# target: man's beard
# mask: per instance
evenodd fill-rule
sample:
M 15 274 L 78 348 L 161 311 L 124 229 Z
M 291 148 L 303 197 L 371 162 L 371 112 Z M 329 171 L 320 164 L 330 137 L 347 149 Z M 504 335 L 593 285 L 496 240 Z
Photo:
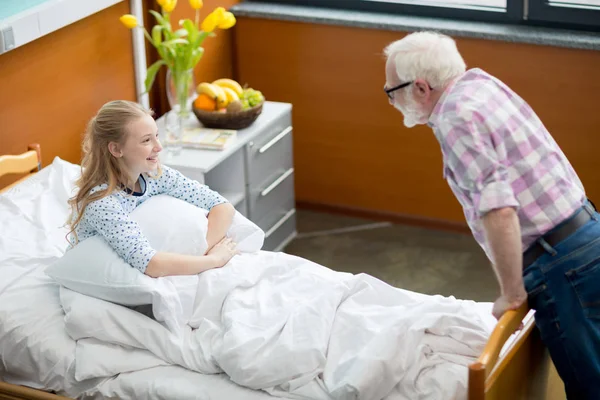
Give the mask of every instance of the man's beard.
M 404 117 L 404 124 L 407 128 L 411 128 L 417 125 L 422 123 L 423 117 L 423 112 L 419 109 L 415 103 L 411 102 L 411 103 L 406 105 L 402 107 L 397 104 L 397 103 L 393 106 L 402 113 Z

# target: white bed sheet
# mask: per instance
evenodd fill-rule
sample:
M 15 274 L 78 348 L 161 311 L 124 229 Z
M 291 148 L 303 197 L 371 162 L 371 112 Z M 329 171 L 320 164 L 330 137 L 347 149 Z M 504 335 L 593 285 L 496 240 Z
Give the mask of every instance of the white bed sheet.
M 103 380 L 92 380 L 85 382 L 75 382 L 74 374 L 75 342 L 68 336 L 64 327 L 64 314 L 59 299 L 59 286 L 44 273 L 44 268 L 62 255 L 66 247 L 64 223 L 68 214 L 67 200 L 79 171 L 79 167 L 56 158 L 53 163 L 34 176 L 0 196 L 0 378 L 7 382 L 45 390 L 62 391 L 74 394 L 98 384 Z
M 242 387 L 230 381 L 227 375 L 223 374 L 211 375 L 205 375 L 177 366 L 160 366 L 139 371 L 120 374 L 113 379 L 107 380 L 95 388 L 92 395 L 82 397 L 83 400 L 91 400 L 111 398 L 126 399 L 181 400 L 268 400 L 278 398 L 263 392 Z
M 95 379 L 79 382 L 75 380 L 75 354 L 76 342 L 65 333 L 64 314 L 59 301 L 59 286 L 43 273 L 43 269 L 63 254 L 67 245 L 65 238 L 67 231 L 64 225 L 68 213 L 67 202 L 79 171 L 78 166 L 56 158 L 53 163 L 29 180 L 0 196 L 0 378 L 8 382 L 62 393 L 70 397 L 91 398 L 117 397 L 122 398 L 192 398 L 265 399 L 274 397 L 264 392 L 243 388 L 230 381 L 226 375 L 204 375 L 175 366 L 159 366 L 141 371 L 124 373 L 108 379 Z M 496 322 L 491 315 L 491 303 L 478 303 L 482 318 L 491 331 Z

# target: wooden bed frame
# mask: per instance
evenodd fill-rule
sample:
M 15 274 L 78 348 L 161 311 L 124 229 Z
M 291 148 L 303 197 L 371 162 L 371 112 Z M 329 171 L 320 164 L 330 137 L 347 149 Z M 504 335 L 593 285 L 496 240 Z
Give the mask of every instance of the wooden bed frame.
M 480 357 L 469 367 L 468 386 L 468 400 L 534 400 L 565 400 L 564 389 L 550 359 L 546 348 L 542 343 L 533 318 L 526 319 L 529 309 L 525 303 L 519 310 L 507 312 L 499 321 L 492 333 Z M 0 189 L 0 194 L 33 175 L 41 169 L 41 153 L 39 144 L 31 144 L 28 152 L 18 155 L 10 155 L 0 156 L 0 176 L 7 174 L 29 174 L 7 187 Z M 0 381 L 0 400 L 6 399 L 15 400 L 58 400 L 67 398 L 43 391 L 7 383 Z M 523 326 L 502 356 L 499 355 L 505 344 L 522 322 Z

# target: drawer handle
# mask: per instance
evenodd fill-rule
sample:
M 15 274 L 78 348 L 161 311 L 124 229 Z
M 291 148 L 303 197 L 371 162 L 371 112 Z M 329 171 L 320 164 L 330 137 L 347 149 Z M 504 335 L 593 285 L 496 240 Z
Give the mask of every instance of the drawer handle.
M 265 233 L 265 238 L 269 237 L 282 225 L 291 217 L 295 214 L 296 210 L 294 208 L 289 211 L 274 225 Z
M 259 153 L 261 154 L 265 152 L 271 147 L 284 137 L 286 135 L 293 130 L 291 126 L 289 126 L 276 136 L 270 141 L 269 142 L 259 149 Z
M 270 185 L 261 192 L 261 196 L 263 196 L 263 197 L 267 195 L 286 179 L 289 176 L 294 172 L 294 168 L 291 168 L 286 171 Z

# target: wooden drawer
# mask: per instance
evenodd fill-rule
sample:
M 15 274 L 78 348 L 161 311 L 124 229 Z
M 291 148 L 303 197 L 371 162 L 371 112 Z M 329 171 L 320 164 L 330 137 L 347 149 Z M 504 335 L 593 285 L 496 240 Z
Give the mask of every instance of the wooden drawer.
M 282 215 L 279 213 L 279 219 L 269 230 L 265 231 L 265 237 L 264 244 L 262 248 L 263 250 L 272 251 L 282 251 L 285 246 L 296 234 L 296 211 L 294 207 Z
M 294 170 L 292 166 L 287 169 L 280 168 L 276 170 L 277 175 L 271 174 L 271 180 L 262 185 L 249 188 L 249 218 L 253 221 L 258 221 L 262 224 L 261 229 L 269 229 L 270 227 L 267 215 L 274 212 L 285 204 L 286 201 L 294 198 Z
M 293 155 L 292 128 L 289 122 L 289 118 L 282 118 L 274 123 L 264 134 L 262 134 L 246 146 L 247 158 L 247 182 L 251 187 L 262 185 L 266 182 L 273 180 L 273 176 L 278 174 L 279 170 L 287 170 L 293 166 Z

